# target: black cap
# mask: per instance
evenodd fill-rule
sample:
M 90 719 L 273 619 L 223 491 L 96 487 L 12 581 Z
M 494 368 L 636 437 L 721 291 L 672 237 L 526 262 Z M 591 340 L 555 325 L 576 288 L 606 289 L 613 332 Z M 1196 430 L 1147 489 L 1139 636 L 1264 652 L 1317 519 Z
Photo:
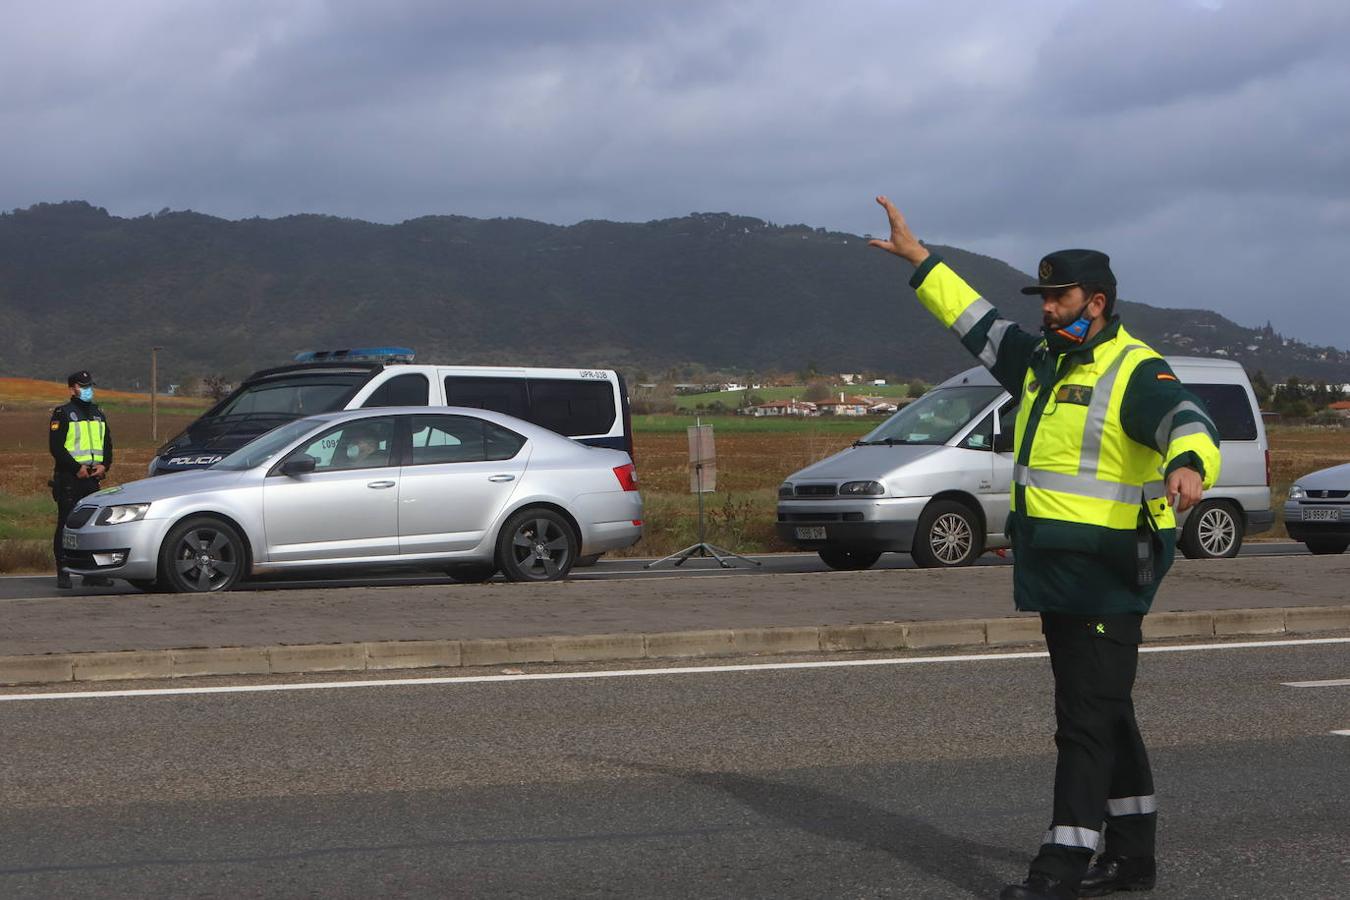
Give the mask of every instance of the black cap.
M 1083 284 L 1116 286 L 1116 279 L 1110 268 L 1108 255 L 1099 251 L 1084 249 L 1068 249 L 1054 252 L 1044 257 L 1040 262 L 1038 272 L 1039 281 L 1037 285 L 1021 288 L 1021 294 L 1035 294 L 1054 289 L 1061 289 Z
M 82 370 L 71 373 L 68 377 L 68 386 L 94 386 L 94 381 L 90 372 L 86 370 Z

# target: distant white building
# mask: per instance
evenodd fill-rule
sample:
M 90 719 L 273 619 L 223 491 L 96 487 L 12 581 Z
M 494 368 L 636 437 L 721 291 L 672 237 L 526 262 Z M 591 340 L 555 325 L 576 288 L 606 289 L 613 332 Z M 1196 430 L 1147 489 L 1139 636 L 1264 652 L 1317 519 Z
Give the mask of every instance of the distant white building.
M 787 416 L 818 416 L 819 412 L 816 404 L 805 401 L 794 400 L 786 400 L 772 401 L 749 408 L 749 414 L 756 417 Z

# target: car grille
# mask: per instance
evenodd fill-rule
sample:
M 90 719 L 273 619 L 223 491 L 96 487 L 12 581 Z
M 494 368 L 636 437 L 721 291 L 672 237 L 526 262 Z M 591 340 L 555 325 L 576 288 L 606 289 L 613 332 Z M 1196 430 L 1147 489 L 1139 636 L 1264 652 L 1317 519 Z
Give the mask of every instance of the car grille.
M 80 528 L 88 523 L 97 510 L 97 507 L 81 506 L 72 511 L 67 518 L 65 524 L 65 528 L 76 529 Z
M 778 521 L 786 523 L 814 523 L 837 522 L 856 522 L 863 521 L 863 513 L 859 512 L 829 513 L 824 512 L 820 513 L 804 513 L 778 514 Z
M 1306 490 L 1306 497 L 1313 499 L 1344 499 L 1350 495 L 1350 490 Z
M 801 497 L 833 497 L 837 495 L 837 486 L 832 484 L 804 484 L 795 486 L 795 495 Z

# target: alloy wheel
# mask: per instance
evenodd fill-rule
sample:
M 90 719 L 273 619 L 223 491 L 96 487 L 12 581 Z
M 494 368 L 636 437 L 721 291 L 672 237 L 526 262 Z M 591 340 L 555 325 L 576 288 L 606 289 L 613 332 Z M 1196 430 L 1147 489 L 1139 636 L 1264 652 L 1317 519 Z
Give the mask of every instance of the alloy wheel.
M 963 517 L 955 513 L 944 513 L 935 520 L 930 531 L 929 543 L 935 557 L 944 564 L 953 565 L 963 560 L 970 552 L 973 541 L 973 534 L 969 522 Z
M 1230 552 L 1237 535 L 1237 526 L 1231 514 L 1223 507 L 1214 507 L 1205 511 L 1197 525 L 1197 537 L 1202 548 L 1209 556 L 1222 557 Z
M 522 573 L 533 579 L 545 580 L 557 577 L 566 565 L 570 550 L 568 537 L 561 524 L 544 516 L 524 520 L 513 535 L 511 550 L 514 560 Z
M 191 529 L 184 534 L 174 552 L 174 565 L 182 581 L 200 592 L 216 590 L 232 580 L 241 562 L 236 555 L 235 549 L 227 535 L 213 527 L 206 526 Z

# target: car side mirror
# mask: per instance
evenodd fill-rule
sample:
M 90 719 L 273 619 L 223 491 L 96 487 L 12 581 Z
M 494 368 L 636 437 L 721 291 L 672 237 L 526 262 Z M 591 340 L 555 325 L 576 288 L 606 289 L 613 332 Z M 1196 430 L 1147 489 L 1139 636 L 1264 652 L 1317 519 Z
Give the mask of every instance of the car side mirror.
M 995 452 L 1012 452 L 1014 448 L 1014 434 L 1010 431 L 1002 431 L 994 436 L 994 448 Z
M 300 475 L 315 472 L 318 461 L 313 457 L 308 455 L 300 455 L 286 460 L 280 467 L 280 472 L 286 476 L 295 477 Z

